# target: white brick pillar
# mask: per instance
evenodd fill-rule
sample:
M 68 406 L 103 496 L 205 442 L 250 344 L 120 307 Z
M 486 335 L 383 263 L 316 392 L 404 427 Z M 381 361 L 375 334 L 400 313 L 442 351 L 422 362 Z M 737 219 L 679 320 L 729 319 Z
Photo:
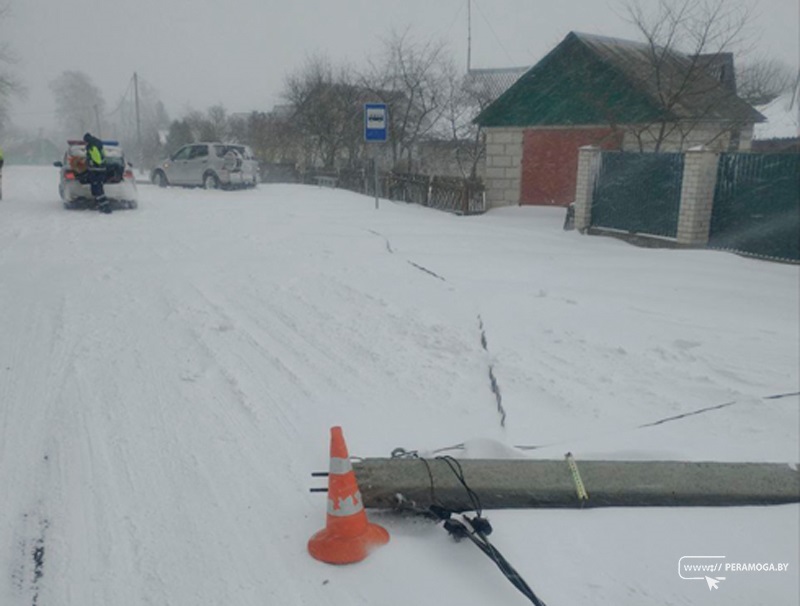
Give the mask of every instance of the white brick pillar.
M 593 146 L 584 146 L 579 149 L 575 202 L 575 226 L 578 231 L 585 232 L 591 224 L 591 211 L 594 186 L 599 172 L 601 161 L 601 149 Z
M 688 247 L 705 247 L 708 243 L 716 182 L 718 162 L 718 154 L 704 149 L 692 149 L 685 153 L 681 199 L 678 222 L 677 244 Z
M 523 130 L 519 128 L 486 128 L 485 182 L 486 190 L 486 202 L 487 208 L 514 205 L 518 205 L 520 201 L 521 169 L 523 150 Z

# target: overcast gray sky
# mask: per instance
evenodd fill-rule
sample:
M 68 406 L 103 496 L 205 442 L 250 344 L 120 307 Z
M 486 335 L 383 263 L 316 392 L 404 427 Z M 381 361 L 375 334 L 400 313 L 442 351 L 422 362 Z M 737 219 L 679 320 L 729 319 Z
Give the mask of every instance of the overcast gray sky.
M 113 109 L 128 88 L 133 72 L 157 90 L 172 119 L 181 117 L 188 107 L 201 110 L 220 103 L 231 112 L 269 109 L 278 102 L 285 75 L 300 66 L 309 53 L 322 52 L 336 63 L 345 62 L 358 66 L 380 49 L 380 40 L 394 28 L 402 31 L 407 25 L 418 38 L 436 36 L 446 41 L 460 67 L 466 67 L 467 0 L 0 0 L 10 4 L 11 13 L 0 27 L 0 39 L 10 45 L 21 58 L 16 70 L 30 92 L 27 99 L 14 105 L 13 122 L 27 127 L 52 126 L 54 105 L 48 83 L 66 70 L 83 70 L 102 91 L 108 107 Z M 620 0 L 472 0 L 472 67 L 532 66 L 571 30 L 635 39 L 637 30 L 623 20 Z M 800 59 L 800 0 L 752 0 L 754 40 L 758 54 L 779 59 L 796 68 Z M 657 0 L 638 0 L 644 6 L 654 6 Z

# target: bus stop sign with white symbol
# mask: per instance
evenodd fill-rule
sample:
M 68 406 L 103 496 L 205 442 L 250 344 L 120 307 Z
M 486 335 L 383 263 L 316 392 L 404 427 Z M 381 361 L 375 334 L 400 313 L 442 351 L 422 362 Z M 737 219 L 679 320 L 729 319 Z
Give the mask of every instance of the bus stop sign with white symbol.
M 365 141 L 370 142 L 385 142 L 387 139 L 387 109 L 385 104 L 365 104 Z

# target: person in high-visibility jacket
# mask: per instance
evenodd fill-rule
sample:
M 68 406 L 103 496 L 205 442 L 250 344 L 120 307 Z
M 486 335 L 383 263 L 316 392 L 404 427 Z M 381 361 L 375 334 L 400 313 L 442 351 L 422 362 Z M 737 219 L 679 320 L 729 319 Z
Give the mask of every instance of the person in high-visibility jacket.
M 107 168 L 102 141 L 87 132 L 82 139 L 86 144 L 86 155 L 88 178 L 92 195 L 95 199 L 98 210 L 105 213 L 111 213 L 111 207 L 104 191 L 104 184 L 106 180 Z

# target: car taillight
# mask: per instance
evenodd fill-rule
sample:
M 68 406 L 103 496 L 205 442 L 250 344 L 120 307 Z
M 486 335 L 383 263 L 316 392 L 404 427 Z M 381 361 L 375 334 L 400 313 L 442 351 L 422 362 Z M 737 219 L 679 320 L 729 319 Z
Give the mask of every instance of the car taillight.
M 129 170 L 126 170 L 124 173 L 124 178 L 133 180 L 134 179 L 134 175 L 133 171 Z
M 75 178 L 75 173 L 72 171 L 65 171 L 64 176 L 66 180 L 74 180 Z

